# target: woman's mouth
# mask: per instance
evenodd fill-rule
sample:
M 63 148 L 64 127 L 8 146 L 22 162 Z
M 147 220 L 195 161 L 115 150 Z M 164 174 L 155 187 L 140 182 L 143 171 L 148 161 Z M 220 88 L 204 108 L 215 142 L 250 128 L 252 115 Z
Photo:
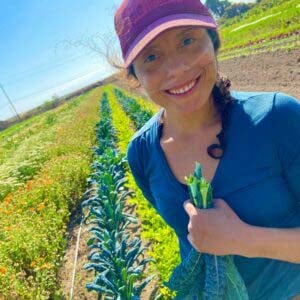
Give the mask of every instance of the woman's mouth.
M 201 75 L 194 80 L 182 87 L 177 89 L 173 89 L 167 90 L 165 92 L 170 95 L 175 96 L 185 96 L 191 94 L 194 90 L 201 77 Z

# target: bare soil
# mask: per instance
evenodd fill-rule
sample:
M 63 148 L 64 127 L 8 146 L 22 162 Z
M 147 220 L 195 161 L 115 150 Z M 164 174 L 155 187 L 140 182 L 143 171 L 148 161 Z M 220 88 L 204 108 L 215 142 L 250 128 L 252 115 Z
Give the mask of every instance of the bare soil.
M 291 51 L 277 51 L 269 53 L 265 53 L 232 59 L 220 62 L 219 65 L 221 73 L 223 73 L 231 80 L 232 86 L 232 90 L 247 91 L 255 91 L 284 92 L 299 99 L 300 95 L 300 50 L 295 50 Z
M 288 52 L 284 51 L 278 51 L 271 53 L 267 53 L 245 57 L 236 58 L 225 61 L 219 62 L 220 71 L 228 76 L 232 83 L 232 90 L 251 91 L 278 91 L 286 93 L 298 98 L 300 94 L 300 49 Z M 90 236 L 87 226 L 82 226 L 78 254 L 78 259 L 76 269 L 75 283 L 73 293 L 73 299 L 79 300 L 84 299 L 97 300 L 97 295 L 93 292 L 86 292 L 85 284 L 93 280 L 94 274 L 86 272 L 83 268 L 84 264 L 88 262 L 87 257 L 89 251 L 86 244 Z M 70 299 L 70 293 L 76 248 L 76 244 L 78 233 L 80 226 L 79 222 L 80 216 L 74 215 L 69 226 L 69 233 L 68 244 L 64 260 L 64 264 L 60 272 L 59 277 L 60 285 L 66 299 Z M 157 286 L 154 280 L 144 291 L 140 300 L 145 300 L 154 299 L 157 290 Z M 122 80 L 115 83 L 124 88 L 128 89 L 136 94 L 145 96 L 144 92 L 139 89 L 133 89 L 129 87 L 128 82 L 124 81 L 124 74 L 118 78 Z M 139 223 L 136 227 L 132 227 L 132 235 L 136 236 L 140 235 Z M 147 241 L 142 244 L 148 246 Z

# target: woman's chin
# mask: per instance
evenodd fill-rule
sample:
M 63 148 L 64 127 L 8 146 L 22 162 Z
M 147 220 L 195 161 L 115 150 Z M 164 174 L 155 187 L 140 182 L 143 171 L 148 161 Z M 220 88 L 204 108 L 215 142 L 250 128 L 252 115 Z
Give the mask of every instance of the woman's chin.
M 195 104 L 190 103 L 192 104 L 188 105 L 184 105 L 180 107 L 178 107 L 178 113 L 182 115 L 184 117 L 193 116 L 191 115 L 199 114 L 199 111 L 200 113 L 202 109 L 203 111 L 203 105 L 205 104 L 199 105 L 199 103 Z

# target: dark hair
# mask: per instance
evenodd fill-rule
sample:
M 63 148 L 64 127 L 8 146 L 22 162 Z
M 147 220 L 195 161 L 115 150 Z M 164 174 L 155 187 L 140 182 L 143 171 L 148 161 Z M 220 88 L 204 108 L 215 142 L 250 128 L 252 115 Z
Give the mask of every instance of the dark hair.
M 215 159 L 219 159 L 223 156 L 226 146 L 225 135 L 225 131 L 228 127 L 230 110 L 233 99 L 230 93 L 230 89 L 231 83 L 229 79 L 223 76 L 222 77 L 218 72 L 216 81 L 212 91 L 213 96 L 216 107 L 221 116 L 222 128 L 219 134 L 215 135 L 219 140 L 220 144 L 213 144 L 207 147 L 207 151 L 208 155 Z M 221 45 L 220 38 L 218 32 L 214 30 L 210 29 L 206 29 L 209 36 L 213 44 L 214 49 L 216 56 Z M 127 69 L 127 77 L 129 78 L 133 76 L 136 80 L 138 80 L 132 63 Z M 222 150 L 222 155 L 218 154 L 218 150 Z

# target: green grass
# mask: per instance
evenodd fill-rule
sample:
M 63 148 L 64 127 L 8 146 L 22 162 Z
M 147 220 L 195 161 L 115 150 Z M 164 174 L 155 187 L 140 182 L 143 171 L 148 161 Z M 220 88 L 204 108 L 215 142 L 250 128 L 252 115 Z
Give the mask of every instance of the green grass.
M 222 48 L 220 52 L 221 54 L 232 49 L 239 47 L 244 47 L 248 45 L 262 40 L 267 41 L 274 37 L 300 31 L 300 25 L 299 21 L 300 17 L 300 9 L 298 0 L 290 0 L 286 1 L 274 0 L 273 1 L 267 0 L 263 0 L 261 3 L 241 16 L 228 20 L 220 27 L 220 31 L 222 42 Z M 248 24 L 273 14 L 275 15 L 271 17 L 254 24 Z

